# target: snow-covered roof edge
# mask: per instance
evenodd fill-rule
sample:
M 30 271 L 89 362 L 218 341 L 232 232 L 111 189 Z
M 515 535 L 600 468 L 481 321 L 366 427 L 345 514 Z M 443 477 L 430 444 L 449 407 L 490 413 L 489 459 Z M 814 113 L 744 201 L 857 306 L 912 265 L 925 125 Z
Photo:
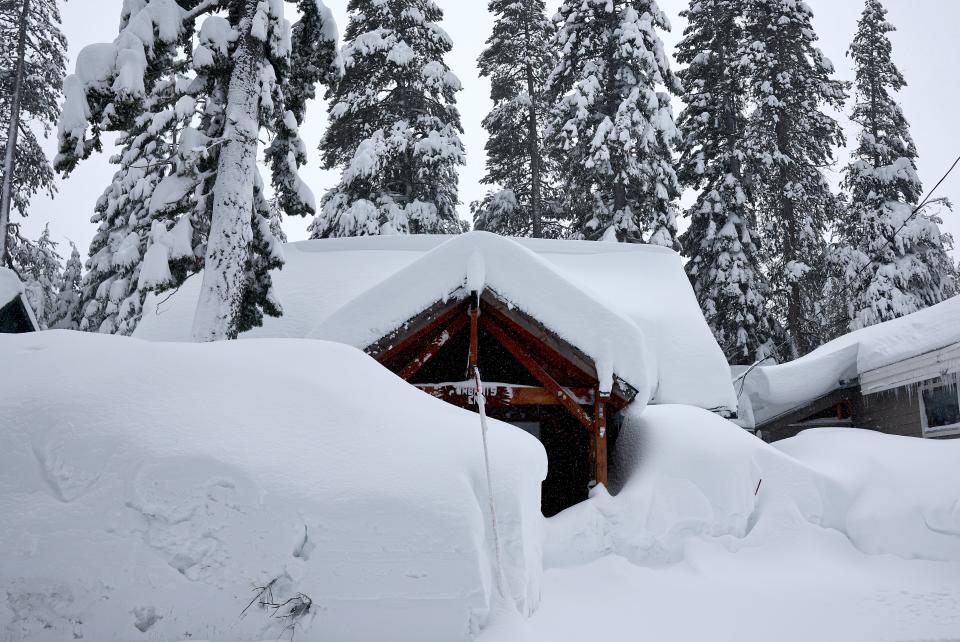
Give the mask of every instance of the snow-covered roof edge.
M 39 330 L 40 326 L 33 310 L 29 302 L 24 294 L 24 285 L 20 279 L 14 271 L 8 268 L 0 267 L 0 309 L 18 297 L 27 313 L 28 316 L 34 330 Z
M 517 241 L 486 232 L 471 232 L 449 238 L 397 273 L 358 296 L 315 327 L 308 336 L 312 338 L 335 340 L 363 349 L 399 328 L 404 323 L 437 302 L 464 297 L 469 290 L 490 289 L 506 302 L 538 320 L 558 336 L 583 352 L 595 362 L 601 385 L 610 390 L 614 373 L 638 391 L 638 399 L 650 399 L 652 383 L 657 380 L 656 365 L 650 357 L 643 331 L 630 319 L 607 307 L 560 275 L 550 263 Z M 412 291 L 425 293 L 418 299 L 410 298 Z M 358 324 L 356 319 L 369 319 L 368 323 Z
M 0 267 L 0 306 L 6 305 L 17 296 L 23 293 L 24 289 L 23 284 L 15 272 L 8 268 Z
M 804 405 L 841 387 L 844 381 L 853 380 L 868 372 L 955 344 L 960 343 L 960 294 L 933 306 L 905 316 L 849 333 L 827 343 L 801 358 L 785 363 L 754 368 L 745 378 L 743 396 L 750 396 L 758 421 L 762 422 Z

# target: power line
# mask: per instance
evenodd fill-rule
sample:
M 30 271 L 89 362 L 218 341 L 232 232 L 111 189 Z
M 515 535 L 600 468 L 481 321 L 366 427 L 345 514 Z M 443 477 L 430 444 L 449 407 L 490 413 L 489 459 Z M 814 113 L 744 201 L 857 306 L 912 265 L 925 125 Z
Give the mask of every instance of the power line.
M 960 155 L 953 162 L 947 171 L 927 194 L 924 198 L 911 212 L 894 232 L 882 245 L 871 252 L 875 257 L 889 245 L 892 244 L 898 233 L 902 231 L 913 218 L 918 213 L 928 204 L 931 198 L 936 191 L 949 176 L 960 162 Z M 860 269 L 868 269 L 879 261 L 875 258 L 871 258 L 869 262 Z

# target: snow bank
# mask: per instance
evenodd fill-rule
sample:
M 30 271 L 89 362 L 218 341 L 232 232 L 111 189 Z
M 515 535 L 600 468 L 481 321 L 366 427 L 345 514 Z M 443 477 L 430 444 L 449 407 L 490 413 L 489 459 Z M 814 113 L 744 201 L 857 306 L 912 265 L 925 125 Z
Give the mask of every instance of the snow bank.
M 745 398 L 749 399 L 756 419 L 762 421 L 828 393 L 839 387 L 841 380 L 852 379 L 872 370 L 960 342 L 960 296 L 956 296 L 938 304 L 903 317 L 851 332 L 823 345 L 807 355 L 791 362 L 754 368 L 747 377 L 743 387 Z
M 773 447 L 730 422 L 695 407 L 650 405 L 642 414 L 632 413 L 626 419 L 613 454 L 611 488 L 613 497 L 600 488 L 588 501 L 571 508 L 548 521 L 547 564 L 555 567 L 584 563 L 615 552 L 638 564 L 655 565 L 684 560 L 693 541 L 720 541 L 729 549 L 760 546 L 809 525 L 838 530 L 864 553 L 887 553 L 902 557 L 960 561 L 960 442 L 934 442 L 850 429 L 813 429 Z
M 417 235 L 340 238 L 285 244 L 286 266 L 272 275 L 276 292 L 285 309 L 283 318 L 265 318 L 263 327 L 244 333 L 243 337 L 297 337 L 334 338 L 362 348 L 434 303 L 465 288 L 468 278 L 467 265 L 475 254 L 483 262 L 482 282 L 639 388 L 646 390 L 652 403 L 682 403 L 708 408 L 736 408 L 736 401 L 725 358 L 707 326 L 677 254 L 656 246 L 534 239 L 512 239 L 476 232 L 458 236 Z M 174 296 L 148 297 L 136 336 L 154 340 L 188 341 L 201 278 L 193 276 Z
M 0 638 L 40 642 L 79 638 L 101 640 L 205 638 L 217 642 L 275 639 L 295 621 L 297 639 L 461 641 L 486 620 L 493 585 L 478 417 L 420 393 L 353 348 L 321 341 L 261 340 L 215 344 L 152 343 L 128 338 L 57 331 L 0 337 L 0 361 L 7 376 L 0 386 L 0 542 Z M 547 467 L 540 443 L 522 431 L 492 421 L 490 436 L 496 497 L 504 526 L 505 569 L 512 593 L 524 613 L 535 606 L 539 596 L 541 536 L 538 489 Z M 275 603 L 302 594 L 312 599 L 312 608 L 294 620 L 280 621 L 255 604 L 240 618 L 256 587 L 270 585 Z
M 773 443 L 775 448 L 801 462 L 820 476 L 830 481 L 833 494 L 829 499 L 834 513 L 825 517 L 827 524 L 845 533 L 860 550 L 870 554 L 890 553 L 905 557 L 960 561 L 960 440 L 930 440 L 888 435 L 867 430 L 833 428 L 805 431 L 795 437 Z

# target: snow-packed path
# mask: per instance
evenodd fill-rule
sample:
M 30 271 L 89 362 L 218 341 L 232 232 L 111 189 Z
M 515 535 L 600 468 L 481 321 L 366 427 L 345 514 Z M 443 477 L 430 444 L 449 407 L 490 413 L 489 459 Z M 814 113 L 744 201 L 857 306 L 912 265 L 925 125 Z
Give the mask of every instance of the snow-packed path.
M 674 642 L 855 642 L 960 641 L 960 564 L 861 554 L 838 532 L 811 526 L 801 535 L 761 547 L 729 551 L 719 542 L 692 542 L 682 563 L 655 568 L 636 566 L 620 556 L 607 556 L 582 566 L 548 570 L 544 576 L 542 607 L 529 621 L 503 620 L 480 636 L 480 642 L 579 642 L 583 640 Z

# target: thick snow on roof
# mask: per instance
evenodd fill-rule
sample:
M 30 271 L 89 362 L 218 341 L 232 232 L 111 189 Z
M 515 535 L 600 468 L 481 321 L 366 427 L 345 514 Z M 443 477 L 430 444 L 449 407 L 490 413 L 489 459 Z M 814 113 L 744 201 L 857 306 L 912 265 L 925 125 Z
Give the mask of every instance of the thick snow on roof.
M 934 306 L 903 317 L 855 331 L 827 343 L 801 358 L 787 363 L 754 368 L 747 377 L 744 386 L 744 394 L 749 395 L 756 421 L 763 421 L 826 394 L 839 387 L 842 380 L 853 379 L 870 371 L 960 342 L 960 296 L 955 296 Z
M 658 403 L 686 403 L 706 408 L 736 407 L 726 361 L 703 318 L 677 255 L 660 247 L 591 242 L 510 239 L 481 232 L 455 236 L 408 236 L 344 238 L 286 244 L 287 266 L 274 274 L 275 288 L 285 310 L 284 318 L 265 319 L 264 326 L 246 333 L 244 337 L 306 337 L 332 339 L 363 348 L 438 301 L 466 295 L 470 281 L 477 281 L 531 316 L 594 359 L 602 376 L 618 375 L 642 392 L 637 398 Z M 156 340 L 188 340 L 200 279 L 193 276 L 174 297 L 149 297 L 136 336 Z
M 23 285 L 15 272 L 7 268 L 0 267 L 0 307 L 4 306 L 16 297 L 23 292 Z
M 487 490 L 478 416 L 419 392 L 354 348 L 330 342 L 268 339 L 210 344 L 156 343 L 115 336 L 55 331 L 0 337 L 0 365 L 17 375 L 0 384 L 0 543 L 0 630 L 18 641 L 57 642 L 68 639 L 233 640 L 317 639 L 371 642 L 466 640 L 486 620 L 493 588 Z M 539 510 L 540 486 L 547 461 L 540 442 L 518 429 L 492 420 L 488 438 L 508 591 L 524 612 L 536 607 L 540 593 L 542 515 Z M 313 600 L 313 610 L 294 620 L 278 619 L 254 604 L 241 619 L 240 614 L 255 595 L 250 589 L 272 582 L 273 602 L 280 603 L 301 593 Z

